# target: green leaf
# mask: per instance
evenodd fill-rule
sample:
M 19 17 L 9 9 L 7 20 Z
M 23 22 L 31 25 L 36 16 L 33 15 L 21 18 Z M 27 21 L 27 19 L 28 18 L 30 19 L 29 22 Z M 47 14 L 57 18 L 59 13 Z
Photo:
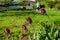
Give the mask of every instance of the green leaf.
M 35 32 L 33 36 L 35 40 L 35 37 L 36 39 Z
M 60 38 L 58 39 L 59 40 L 60 40 Z
M 28 36 L 29 40 L 32 40 L 30 35 Z
M 54 23 L 52 22 L 51 26 L 52 24 L 51 31 L 51 35 L 52 35 L 54 27 Z
M 37 32 L 37 40 L 39 40 L 39 34 Z
M 58 34 L 58 30 L 54 33 L 54 37 L 56 37 Z
M 45 39 L 46 40 L 48 40 L 47 36 Z

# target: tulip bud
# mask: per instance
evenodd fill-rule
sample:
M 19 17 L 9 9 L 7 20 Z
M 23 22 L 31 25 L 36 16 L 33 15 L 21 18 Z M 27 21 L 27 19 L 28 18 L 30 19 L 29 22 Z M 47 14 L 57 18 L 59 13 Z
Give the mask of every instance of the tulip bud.
M 22 29 L 25 30 L 27 29 L 25 25 L 22 25 Z
M 43 9 L 41 9 L 41 13 L 43 14 L 47 12 L 46 11 L 43 7 Z
M 10 33 L 10 31 L 7 27 L 4 31 L 6 34 Z
M 31 23 L 32 21 L 32 20 L 29 16 L 26 20 L 27 23 Z
M 23 34 L 21 34 L 20 37 L 23 38 L 26 36 Z

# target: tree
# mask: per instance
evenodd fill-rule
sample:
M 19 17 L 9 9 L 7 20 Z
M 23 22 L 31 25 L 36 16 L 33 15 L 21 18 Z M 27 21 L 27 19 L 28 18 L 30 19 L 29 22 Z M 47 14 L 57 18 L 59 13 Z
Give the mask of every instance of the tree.
M 0 5 L 2 5 L 11 4 L 13 0 L 0 0 Z

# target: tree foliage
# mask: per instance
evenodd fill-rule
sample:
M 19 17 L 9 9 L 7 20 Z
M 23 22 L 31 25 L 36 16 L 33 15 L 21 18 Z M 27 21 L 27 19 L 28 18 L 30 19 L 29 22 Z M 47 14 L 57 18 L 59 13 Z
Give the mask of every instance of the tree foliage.
M 11 4 L 13 0 L 0 0 L 0 5 Z

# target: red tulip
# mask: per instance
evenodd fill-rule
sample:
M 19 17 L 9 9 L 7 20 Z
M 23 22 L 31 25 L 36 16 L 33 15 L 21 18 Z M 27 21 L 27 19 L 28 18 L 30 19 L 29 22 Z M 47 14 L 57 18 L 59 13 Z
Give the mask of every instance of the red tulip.
M 27 23 L 31 23 L 32 21 L 32 20 L 29 16 L 26 20 Z
M 27 29 L 25 25 L 22 25 L 22 29 L 25 30 Z
M 7 34 L 11 33 L 9 32 L 11 31 L 7 28 L 3 31 Z
M 47 12 L 46 11 L 43 7 L 41 10 L 42 15 L 43 14 Z
M 23 34 L 21 34 L 20 37 L 23 38 L 26 36 Z

